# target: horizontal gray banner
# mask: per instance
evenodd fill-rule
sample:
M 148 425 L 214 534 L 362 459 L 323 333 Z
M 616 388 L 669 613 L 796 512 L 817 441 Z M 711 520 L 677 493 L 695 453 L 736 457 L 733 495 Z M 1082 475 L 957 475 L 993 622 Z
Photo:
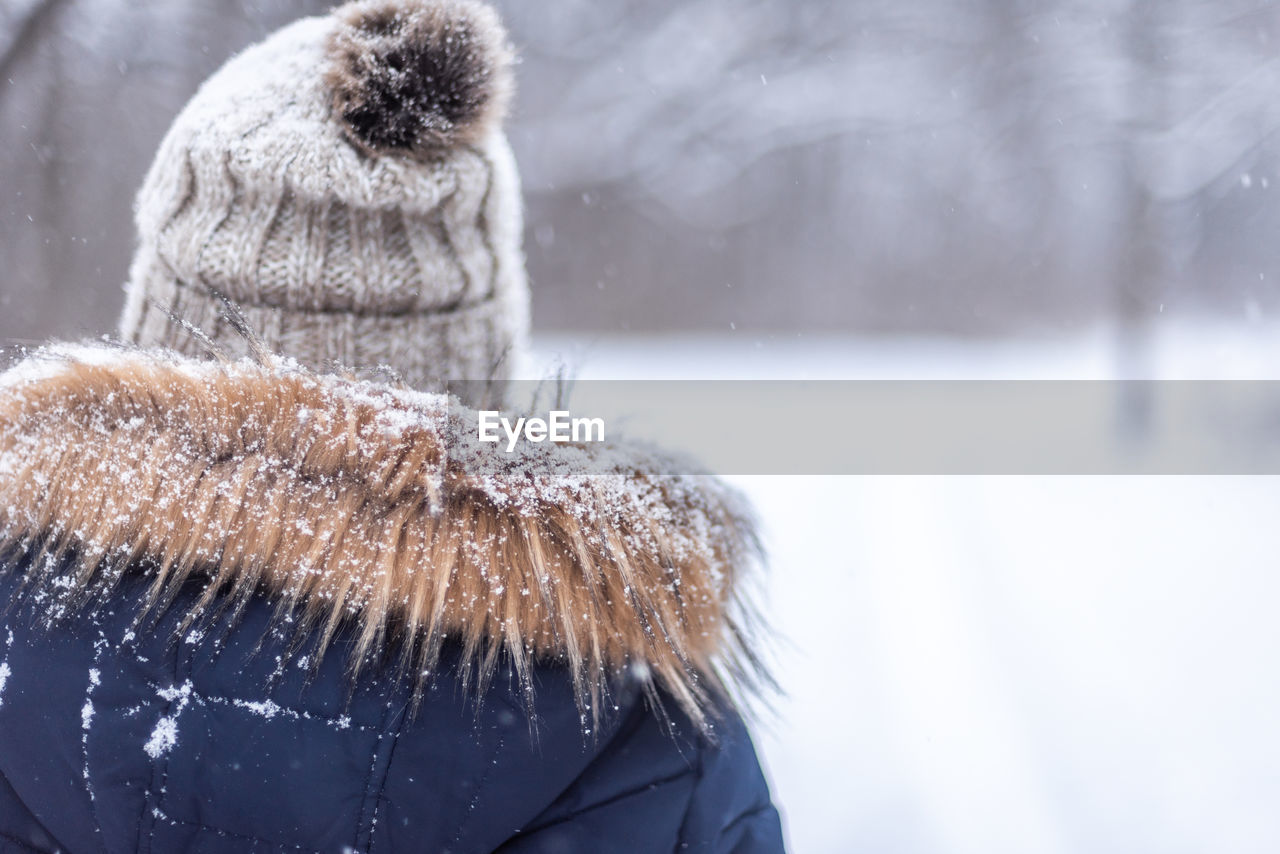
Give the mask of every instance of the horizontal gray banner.
M 581 450 L 558 453 L 576 473 L 615 472 L 629 464 L 638 446 L 663 450 L 646 458 L 668 473 L 763 474 L 1280 474 L 1280 382 L 1220 381 L 583 381 L 568 383 L 510 383 L 504 398 L 516 406 L 501 412 L 480 411 L 465 429 L 477 442 L 468 452 L 475 460 L 545 454 L 556 444 Z

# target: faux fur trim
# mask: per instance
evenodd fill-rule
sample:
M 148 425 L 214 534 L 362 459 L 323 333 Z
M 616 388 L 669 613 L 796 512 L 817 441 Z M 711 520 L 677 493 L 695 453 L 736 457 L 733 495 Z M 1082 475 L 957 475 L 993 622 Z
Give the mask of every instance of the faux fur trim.
M 422 690 L 447 639 L 459 640 L 481 691 L 500 661 L 509 661 L 531 693 L 531 665 L 554 660 L 571 669 L 583 711 L 595 716 L 614 679 L 637 674 L 652 697 L 661 685 L 700 726 L 709 726 L 716 697 L 753 679 L 757 666 L 745 639 L 750 612 L 742 596 L 743 575 L 759 558 L 753 526 L 739 495 L 711 477 L 660 475 L 662 459 L 647 451 L 616 446 L 590 459 L 585 447 L 538 445 L 538 455 L 509 459 L 496 445 L 474 443 L 475 415 L 450 398 L 310 372 L 285 361 L 198 362 L 164 352 L 95 346 L 41 350 L 0 377 L 0 534 L 7 545 L 34 553 L 29 584 L 53 595 L 50 616 L 69 615 L 103 601 L 129 567 L 150 567 L 149 613 L 164 611 L 184 582 L 205 579 L 204 593 L 181 630 L 214 612 L 236 611 L 256 592 L 267 591 L 296 628 L 326 648 L 343 626 L 355 628 L 351 673 L 392 650 Z

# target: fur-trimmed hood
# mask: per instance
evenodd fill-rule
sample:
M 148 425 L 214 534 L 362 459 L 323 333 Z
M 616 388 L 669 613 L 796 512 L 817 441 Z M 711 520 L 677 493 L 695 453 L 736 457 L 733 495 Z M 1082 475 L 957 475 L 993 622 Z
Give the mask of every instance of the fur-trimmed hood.
M 39 594 L 51 619 L 68 618 L 105 602 L 123 572 L 147 571 L 152 579 L 147 612 L 162 612 L 182 585 L 202 581 L 205 591 L 183 626 L 230 614 L 253 595 L 265 591 L 295 630 L 317 638 L 321 652 L 342 629 L 353 632 L 351 672 L 390 652 L 420 686 L 431 676 L 444 641 L 460 642 L 481 689 L 500 661 L 508 661 L 527 687 L 534 664 L 553 660 L 571 669 L 582 708 L 595 717 L 612 680 L 626 672 L 666 691 L 699 725 L 707 725 L 715 696 L 753 680 L 758 669 L 747 639 L 752 613 L 743 596 L 744 574 L 759 561 L 753 525 L 741 497 L 712 477 L 663 475 L 663 457 L 640 447 L 537 446 L 537 451 L 510 458 L 499 446 L 474 442 L 475 416 L 451 398 L 309 371 L 283 359 L 200 362 L 165 352 L 96 345 L 50 347 L 33 354 L 0 377 L 0 536 L 6 546 L 38 555 L 25 590 Z

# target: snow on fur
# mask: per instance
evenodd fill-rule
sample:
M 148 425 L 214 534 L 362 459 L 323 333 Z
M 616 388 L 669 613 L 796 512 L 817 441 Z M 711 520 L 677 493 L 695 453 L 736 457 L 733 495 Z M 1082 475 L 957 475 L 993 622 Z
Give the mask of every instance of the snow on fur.
M 753 612 L 744 600 L 744 574 L 759 561 L 753 525 L 740 496 L 711 477 L 662 475 L 664 458 L 641 446 L 538 445 L 511 457 L 494 444 L 475 442 L 475 415 L 452 398 L 315 373 L 273 356 L 260 363 L 195 361 L 169 353 L 104 346 L 45 348 L 0 377 L 0 534 L 8 545 L 36 553 L 27 587 L 47 594 L 51 619 L 102 603 L 126 568 L 142 564 L 154 568 L 147 609 L 163 613 L 185 581 L 204 578 L 204 593 L 178 629 L 184 635 L 203 617 L 236 610 L 260 589 L 269 592 L 299 632 L 317 636 L 321 655 L 343 625 L 356 626 L 351 675 L 390 651 L 423 690 L 447 638 L 461 642 L 472 687 L 483 690 L 502 659 L 510 662 L 531 696 L 533 663 L 557 661 L 571 669 L 580 705 L 595 718 L 611 682 L 626 672 L 665 689 L 700 726 L 710 726 L 715 697 L 753 685 L 761 674 L 747 642 Z
M 445 147 L 473 143 L 501 121 L 510 98 L 512 55 L 504 30 L 493 8 L 469 0 L 367 0 L 342 6 L 328 46 L 331 64 L 325 78 L 332 91 L 335 111 L 342 119 L 353 142 L 370 153 L 398 152 L 413 155 L 430 155 Z

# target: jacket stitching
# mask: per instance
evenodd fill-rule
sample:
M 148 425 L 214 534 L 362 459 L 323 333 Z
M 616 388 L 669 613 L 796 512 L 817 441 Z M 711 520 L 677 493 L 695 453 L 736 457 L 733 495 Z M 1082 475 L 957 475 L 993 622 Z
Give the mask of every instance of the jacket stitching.
M 139 816 L 139 825 L 138 834 L 140 844 L 142 840 L 142 823 L 150 813 L 151 819 L 147 831 L 145 848 L 139 844 L 139 850 L 148 853 L 152 850 L 158 817 L 162 812 L 167 783 L 170 758 L 172 751 L 167 751 L 162 761 L 153 765 L 151 786 L 146 790 L 143 805 L 143 814 Z M 182 682 L 181 676 L 183 657 L 180 651 L 174 650 L 174 686 Z M 176 698 L 166 700 L 162 716 L 167 716 L 177 701 Z M 155 786 L 157 770 L 160 775 L 160 784 L 157 791 Z M 188 653 L 188 657 L 193 657 L 195 653 L 193 647 Z
M 16 790 L 10 786 L 9 791 L 21 810 L 25 810 L 28 815 L 32 818 L 36 825 L 48 838 L 52 844 L 52 850 L 61 852 L 65 848 L 49 829 L 42 823 Z M 0 831 L 0 837 L 9 839 L 28 850 L 42 854 L 47 854 L 48 849 L 39 849 L 27 842 Z M 4 776 L 0 773 L 0 782 L 7 782 Z
M 364 796 L 357 819 L 353 849 L 359 852 L 361 839 L 365 836 L 366 813 L 370 811 L 370 800 L 373 796 L 374 786 L 373 780 L 381 755 L 384 739 L 391 735 L 388 729 L 393 716 L 394 705 L 389 702 L 383 714 L 377 739 L 374 745 L 369 771 L 364 786 Z M 371 847 L 373 828 L 373 823 L 376 819 L 376 798 L 373 798 L 373 810 L 370 816 L 368 839 Z M 403 725 L 403 718 L 397 727 L 396 736 Z M 394 739 L 391 746 L 394 747 Z
M 637 729 L 644 725 L 647 715 L 643 705 L 634 702 L 634 697 L 624 701 L 624 695 L 618 698 L 618 703 L 628 705 L 628 711 L 616 719 L 616 724 L 606 740 L 600 743 L 596 758 L 603 754 L 611 745 L 634 734 Z M 563 822 L 566 819 L 558 819 L 540 824 L 537 820 L 555 807 L 559 800 L 557 794 L 530 823 L 522 828 L 516 835 L 531 833 Z M 562 793 L 575 789 L 594 766 L 594 761 L 584 766 L 568 784 L 563 787 Z M 689 773 L 694 769 L 691 767 L 667 779 L 672 780 Z M 512 708 L 518 708 L 511 700 Z M 627 793 L 632 795 L 637 789 Z
M 155 807 L 156 814 L 164 814 L 163 808 L 167 794 L 167 782 L 174 748 L 170 748 L 165 754 L 160 792 Z M 196 646 L 190 646 L 183 671 L 188 675 L 192 672 L 194 659 L 196 652 Z M 155 815 L 151 825 L 151 839 L 153 843 L 159 815 Z M 190 681 L 179 679 L 179 666 L 175 665 L 175 685 Z M 175 654 L 175 662 L 181 663 L 181 654 Z M 175 702 L 181 701 L 170 700 L 170 709 Z M 177 713 L 180 714 L 182 704 L 179 704 Z
M 339 726 L 362 732 L 380 731 L 365 788 L 365 799 L 359 818 L 357 832 L 363 827 L 369 799 L 374 790 L 373 779 L 384 738 L 390 734 L 392 740 L 388 755 L 388 766 L 377 789 L 385 785 L 389 770 L 389 760 L 406 721 L 402 715 L 392 734 L 385 731 L 393 712 L 392 706 L 383 713 L 383 725 L 378 727 L 353 723 L 345 716 L 333 717 L 316 714 L 306 710 L 277 704 L 282 713 L 318 723 Z M 210 825 L 172 817 L 162 810 L 159 802 L 151 806 L 153 820 L 147 843 L 153 841 L 156 819 L 197 828 L 221 835 L 225 835 L 270 845 L 289 847 L 304 851 L 311 850 L 299 845 L 251 836 Z M 237 704 L 248 702 L 242 698 L 210 696 L 191 688 L 188 693 L 191 701 L 203 706 L 220 705 L 252 714 L 251 710 L 243 708 Z M 381 793 L 375 800 L 369 834 L 370 847 L 372 843 L 372 828 L 376 820 Z M 161 781 L 161 798 L 167 786 L 168 757 L 166 753 L 164 776 Z M 160 690 L 168 687 L 147 680 L 147 686 L 153 690 Z M 168 701 L 163 714 L 168 715 L 172 701 Z M 175 666 L 175 683 L 179 681 L 179 671 Z M 139 817 L 139 838 L 141 838 L 141 821 L 144 816 Z M 150 789 L 146 792 L 149 801 L 154 790 Z
M 236 838 L 279 848 L 289 848 L 299 851 L 318 851 L 301 845 L 263 838 L 236 832 L 201 823 L 175 818 L 158 809 L 156 818 L 174 825 L 182 825 L 213 833 L 219 836 Z
M 475 790 L 461 821 L 450 842 L 450 847 L 458 845 L 473 813 L 478 805 L 482 790 L 488 781 L 502 754 L 505 741 L 505 735 L 499 735 L 491 758 L 476 784 Z
M 595 802 L 564 816 L 543 824 L 533 824 L 523 829 L 516 837 L 523 835 L 531 835 L 576 819 L 587 812 L 606 807 L 657 787 L 677 782 L 696 773 L 694 769 L 688 769 L 660 779 L 647 781 L 643 784 L 612 796 L 606 799 Z
M 396 727 L 387 755 L 387 761 L 377 788 L 378 793 L 374 802 L 370 823 L 368 843 L 368 851 L 372 853 L 374 846 L 374 837 L 376 830 L 378 816 L 382 802 L 386 800 L 385 791 L 387 781 L 390 776 L 389 772 L 399 738 L 405 725 L 406 717 L 402 714 Z
M 699 743 L 698 750 L 694 784 L 690 792 L 688 801 L 680 823 L 677 835 L 677 849 L 687 848 L 688 825 L 693 812 L 694 801 L 704 780 L 706 746 Z
M 9 780 L 0 771 L 0 784 L 5 784 L 11 797 L 15 800 L 20 810 L 25 811 L 35 824 L 48 838 L 52 844 L 52 851 L 60 852 L 66 848 L 43 823 L 17 791 L 13 789 Z M 0 839 L 7 839 L 20 846 L 25 850 L 42 854 L 48 854 L 50 849 L 40 849 L 23 840 L 6 833 L 0 829 Z M 12 639 L 12 631 L 7 624 L 0 624 L 0 629 L 6 630 Z
M 89 738 L 93 728 L 86 722 L 82 736 L 83 775 L 86 793 L 89 799 L 90 814 L 95 826 L 95 834 L 99 842 L 102 853 L 107 854 L 107 848 L 102 829 L 102 824 L 96 805 L 96 800 L 90 777 Z M 94 643 L 94 657 L 93 662 L 96 669 L 101 667 L 102 652 L 105 648 L 105 643 L 98 642 Z M 86 704 L 90 703 L 95 685 L 91 673 L 90 684 L 86 692 Z
M 346 716 L 333 717 L 315 713 L 301 707 L 287 706 L 276 703 L 280 713 L 288 717 L 337 726 L 342 729 L 351 729 L 359 732 L 380 731 L 380 727 L 355 723 Z M 208 705 L 225 706 L 248 713 L 253 712 L 242 704 L 253 702 L 244 698 L 215 696 L 199 692 L 193 687 L 189 693 L 190 698 L 199 705 Z M 167 687 L 153 682 L 146 682 L 147 686 L 154 690 L 161 690 Z
M 758 804 L 745 810 L 739 814 L 721 828 L 720 833 L 724 835 L 730 832 L 737 826 L 743 822 L 774 810 L 774 806 L 771 802 L 764 804 Z
M 42 850 L 19 838 L 4 832 L 0 830 L 0 839 L 17 846 L 27 852 L 33 852 L 33 854 L 45 854 Z

